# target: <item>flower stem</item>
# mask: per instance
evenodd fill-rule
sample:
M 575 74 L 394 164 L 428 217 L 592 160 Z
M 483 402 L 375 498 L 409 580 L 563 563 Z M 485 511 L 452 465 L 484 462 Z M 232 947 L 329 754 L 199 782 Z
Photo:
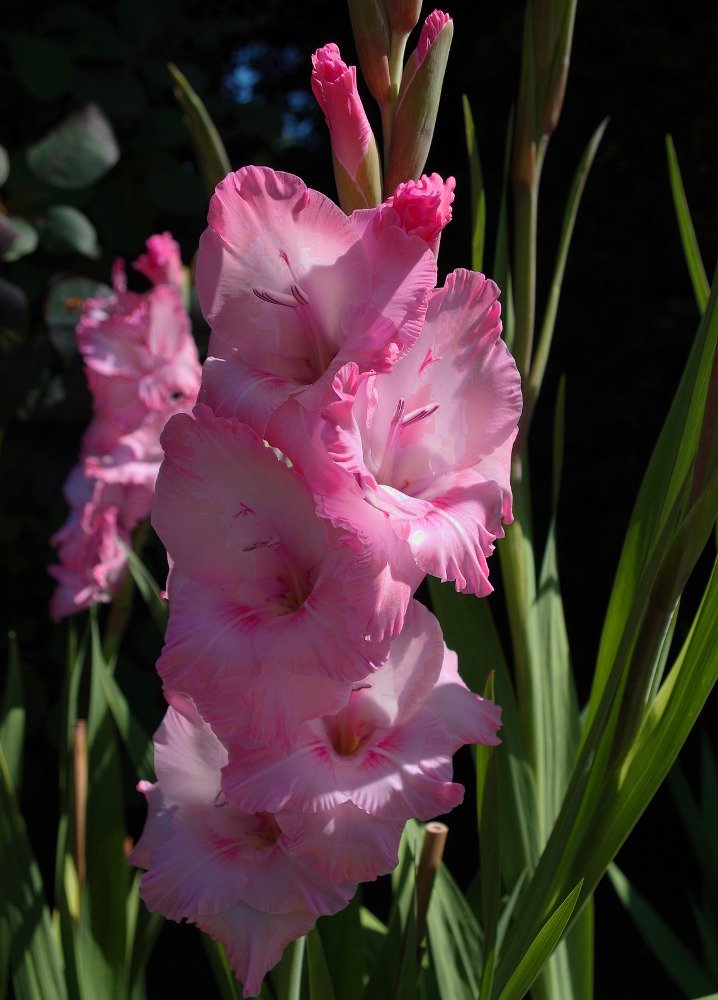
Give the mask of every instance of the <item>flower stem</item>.
M 291 943 L 288 947 L 290 954 L 290 960 L 289 979 L 287 993 L 287 1000 L 300 1000 L 301 994 L 303 963 L 306 939 L 304 935 Z
M 108 616 L 105 625 L 103 639 L 103 651 L 108 662 L 117 652 L 131 615 L 134 595 L 134 581 L 128 566 L 120 587 L 111 603 Z M 140 553 L 149 535 L 150 529 L 150 521 L 146 520 L 137 527 L 132 537 L 132 547 L 135 553 Z

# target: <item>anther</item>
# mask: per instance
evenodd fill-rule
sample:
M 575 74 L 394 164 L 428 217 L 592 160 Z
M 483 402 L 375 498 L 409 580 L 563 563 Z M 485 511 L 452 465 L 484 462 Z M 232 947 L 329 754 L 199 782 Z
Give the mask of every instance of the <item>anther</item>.
M 301 305 L 307 305 L 309 301 L 309 298 L 302 288 L 298 284 L 294 283 L 291 286 L 291 292 L 297 302 Z
M 403 418 L 400 426 L 405 427 L 422 420 L 431 415 L 439 408 L 439 404 L 435 403 L 412 411 Z
M 433 363 L 442 360 L 442 355 L 434 356 L 434 347 L 432 344 L 428 349 L 424 358 L 418 370 L 418 374 L 421 375 L 426 368 Z
M 405 397 L 400 397 L 397 404 L 394 414 L 391 420 L 391 425 L 394 426 L 402 421 L 402 417 L 404 413 L 405 407 Z
M 252 289 L 256 297 L 265 302 L 295 308 L 299 300 L 293 295 L 287 294 L 257 286 Z
M 273 547 L 279 544 L 280 540 L 276 535 L 267 539 L 257 541 L 241 548 L 243 552 L 250 552 L 260 548 L 266 548 Z

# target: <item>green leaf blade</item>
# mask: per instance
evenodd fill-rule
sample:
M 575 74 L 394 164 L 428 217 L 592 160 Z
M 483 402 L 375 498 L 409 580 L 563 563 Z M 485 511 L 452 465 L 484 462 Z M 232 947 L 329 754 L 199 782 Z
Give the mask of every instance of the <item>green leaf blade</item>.
M 515 968 L 511 970 L 505 985 L 498 995 L 498 1000 L 521 1000 L 526 994 L 546 961 L 557 945 L 574 911 L 583 883 L 578 883 L 547 920 Z M 501 982 L 501 977 L 506 978 L 508 970 L 503 969 L 500 965 L 497 971 L 497 982 Z

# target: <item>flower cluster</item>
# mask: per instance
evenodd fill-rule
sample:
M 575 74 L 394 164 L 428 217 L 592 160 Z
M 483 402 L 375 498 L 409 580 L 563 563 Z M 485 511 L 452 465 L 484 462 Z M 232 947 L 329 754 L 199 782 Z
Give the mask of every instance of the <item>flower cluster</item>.
M 189 319 L 181 300 L 182 267 L 178 246 L 169 233 L 152 236 L 147 242 L 147 252 L 133 265 L 153 281 L 154 287 L 142 294 L 127 291 L 124 265 L 118 261 L 113 272 L 113 295 L 86 300 L 77 329 L 77 338 L 93 400 L 94 417 L 83 438 L 79 462 L 68 478 L 64 491 L 72 512 L 52 540 L 58 551 L 59 564 L 49 569 L 58 584 L 51 601 L 51 613 L 56 620 L 97 603 L 111 601 L 126 571 L 126 547 L 130 545 L 133 529 L 149 517 L 154 487 L 162 457 L 159 436 L 169 416 L 190 409 L 196 400 L 201 372 Z
M 157 784 L 140 783 L 148 802 L 148 821 L 131 859 L 145 869 L 140 894 L 151 909 L 194 922 L 225 945 L 232 968 L 251 997 L 288 942 L 346 904 L 358 884 L 394 868 L 402 828 L 410 816 L 428 820 L 460 803 L 464 789 L 452 781 L 452 754 L 465 743 L 497 744 L 500 709 L 467 690 L 434 616 L 412 597 L 427 571 L 479 596 L 490 592 L 486 560 L 511 515 L 509 463 L 521 405 L 519 374 L 500 336 L 499 289 L 482 275 L 459 269 L 437 290 L 434 245 L 449 216 L 454 179 L 444 185 L 437 174 L 401 188 L 388 203 L 348 215 L 294 175 L 248 166 L 224 178 L 213 196 L 196 266 L 200 303 L 213 332 L 195 410 L 172 417 L 161 438 L 165 454 L 156 489 L 152 521 L 170 556 L 168 632 L 158 667 L 170 707 L 155 739 Z

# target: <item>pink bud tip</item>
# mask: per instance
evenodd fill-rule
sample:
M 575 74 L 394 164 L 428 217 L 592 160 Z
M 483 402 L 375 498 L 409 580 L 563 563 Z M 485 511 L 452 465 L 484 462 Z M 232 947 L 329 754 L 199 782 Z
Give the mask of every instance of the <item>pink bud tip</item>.
M 313 68 L 311 83 L 313 92 L 325 116 L 330 132 L 334 154 L 350 176 L 355 177 L 364 160 L 373 135 L 357 90 L 356 79 L 356 67 L 345 64 L 335 43 L 329 43 L 316 51 L 312 57 Z
M 391 205 L 400 217 L 403 229 L 409 234 L 418 236 L 431 245 L 452 218 L 452 205 L 456 183 L 454 178 L 450 177 L 444 182 L 440 175 L 433 173 L 429 176 L 423 174 L 419 181 L 410 180 L 398 186 L 393 196 L 387 199 L 387 204 Z
M 443 29 L 452 19 L 449 15 L 439 10 L 434 10 L 426 19 L 422 27 L 416 51 L 418 62 L 421 63 Z
M 179 245 L 173 238 L 169 232 L 150 236 L 146 242 L 147 252 L 139 257 L 134 263 L 133 267 L 148 278 L 153 285 L 168 284 L 181 291 L 183 281 L 182 264 Z
M 334 83 L 350 71 L 346 63 L 342 60 L 338 46 L 334 43 L 328 43 L 313 54 L 312 59 L 313 70 L 312 75 L 312 85 L 316 95 L 315 80 L 318 85 Z

